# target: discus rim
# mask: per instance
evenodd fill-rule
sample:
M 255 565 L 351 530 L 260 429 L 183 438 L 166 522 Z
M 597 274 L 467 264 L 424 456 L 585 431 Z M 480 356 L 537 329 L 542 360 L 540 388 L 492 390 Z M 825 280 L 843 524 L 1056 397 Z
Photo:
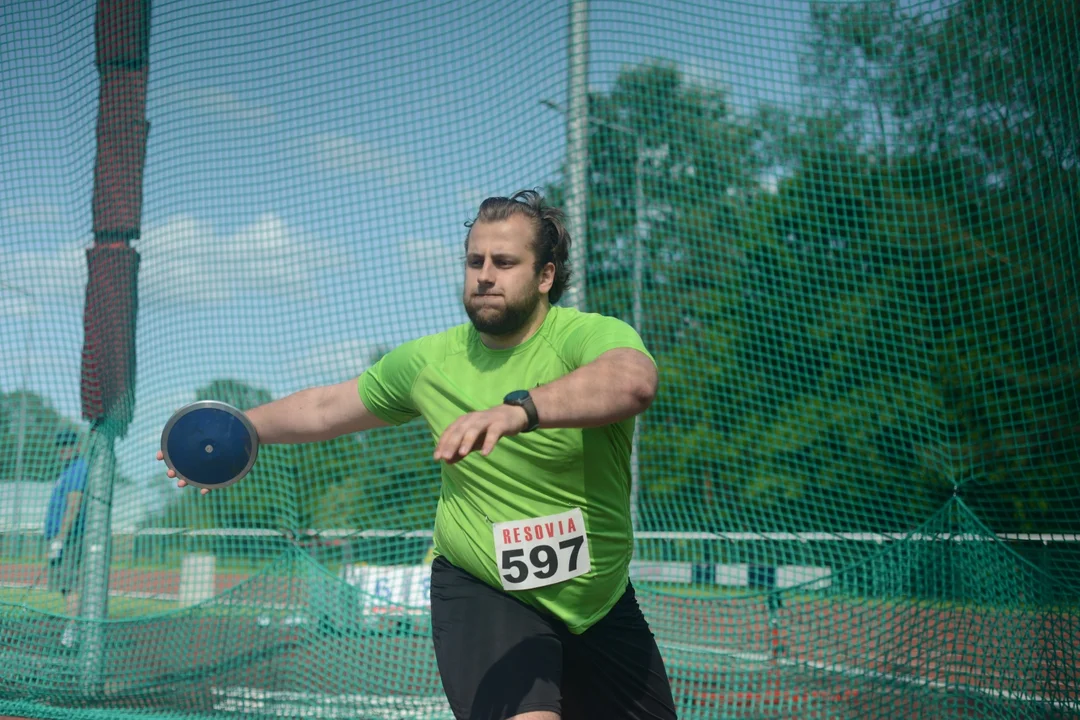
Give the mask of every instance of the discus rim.
M 177 479 L 183 479 L 186 484 L 211 490 L 227 487 L 240 480 L 248 474 L 256 461 L 259 447 L 259 437 L 253 425 L 243 411 L 225 402 L 213 400 L 204 400 L 190 403 L 175 411 L 167 422 L 162 431 L 160 444 L 164 462 L 168 468 L 177 474 Z M 168 440 L 173 427 L 182 419 L 192 412 L 204 409 L 214 409 L 224 411 L 240 421 L 247 431 L 251 440 L 251 452 L 246 465 L 236 476 L 222 483 L 206 484 L 189 478 L 181 474 L 174 464 L 170 456 L 168 448 Z

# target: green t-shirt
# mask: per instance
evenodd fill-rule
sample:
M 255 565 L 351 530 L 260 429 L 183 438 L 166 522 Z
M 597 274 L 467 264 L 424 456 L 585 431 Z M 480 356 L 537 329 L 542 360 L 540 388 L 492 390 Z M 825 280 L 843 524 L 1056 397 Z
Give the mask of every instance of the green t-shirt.
M 572 632 L 581 633 L 604 616 L 625 591 L 632 552 L 632 531 L 629 514 L 631 441 L 634 424 L 633 418 L 607 426 L 588 429 L 543 429 L 502 439 L 487 458 L 475 451 L 454 465 L 444 464 L 434 534 L 435 553 L 478 578 L 560 618 Z M 618 319 L 552 306 L 539 331 L 518 346 L 502 350 L 488 349 L 470 323 L 405 343 L 383 357 L 359 377 L 359 391 L 366 408 L 388 423 L 400 424 L 422 415 L 436 439 L 460 415 L 500 405 L 508 392 L 548 384 L 615 348 L 633 348 L 649 355 L 635 329 Z M 520 590 L 505 587 L 504 577 L 520 577 L 521 567 L 496 552 L 495 524 L 569 513 L 579 509 L 587 542 L 588 571 L 555 584 Z M 574 550 L 572 536 L 558 548 L 561 532 L 574 529 L 567 522 L 539 522 L 498 537 L 518 542 L 545 537 L 553 544 L 547 550 L 532 550 L 533 575 L 540 577 L 557 567 L 582 569 L 584 557 L 569 557 Z M 513 560 L 530 559 L 530 545 L 526 543 Z

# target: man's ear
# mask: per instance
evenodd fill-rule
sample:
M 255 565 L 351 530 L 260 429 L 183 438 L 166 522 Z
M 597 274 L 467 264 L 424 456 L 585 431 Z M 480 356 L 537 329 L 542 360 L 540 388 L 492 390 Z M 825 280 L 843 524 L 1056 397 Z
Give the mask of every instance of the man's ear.
M 554 264 L 549 262 L 543 266 L 540 271 L 540 279 L 539 290 L 541 293 L 545 293 L 549 292 L 554 282 L 556 269 Z

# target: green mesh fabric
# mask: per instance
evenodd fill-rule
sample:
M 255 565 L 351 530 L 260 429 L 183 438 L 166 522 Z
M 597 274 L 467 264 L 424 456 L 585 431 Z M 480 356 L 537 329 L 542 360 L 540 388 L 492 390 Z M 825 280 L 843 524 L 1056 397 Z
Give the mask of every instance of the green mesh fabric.
M 95 63 L 100 9 L 122 13 L 139 3 L 112 1 L 11 3 L 0 9 L 0 694 L 0 714 L 34 718 L 449 718 L 431 646 L 426 585 L 439 474 L 427 429 L 416 423 L 306 446 L 266 446 L 244 482 L 206 497 L 174 489 L 153 457 L 169 414 L 190 401 L 216 398 L 246 409 L 307 386 L 348 380 L 402 341 L 467 321 L 459 300 L 464 227 L 484 197 L 536 186 L 567 209 L 583 263 L 569 302 L 634 323 L 659 362 L 662 389 L 639 425 L 634 461 L 635 587 L 664 654 L 681 718 L 1080 718 L 1080 163 L 1080 9 L 1066 0 L 946 0 L 942 2 L 647 2 L 596 0 L 583 4 L 588 32 L 572 36 L 570 3 L 153 2 L 144 118 L 150 122 L 138 215 L 135 393 L 89 433 L 83 394 L 87 253 L 107 215 L 130 211 L 94 204 L 102 73 Z M 93 470 L 83 500 L 98 520 L 100 561 L 83 575 L 78 618 L 47 578 L 43 529 L 52 488 L 64 465 L 53 440 L 67 428 L 84 436 Z M 102 279 L 106 315 L 127 301 L 119 275 Z M 586 58 L 584 95 L 574 95 L 573 69 Z M 585 127 L 584 154 L 570 153 L 576 127 Z

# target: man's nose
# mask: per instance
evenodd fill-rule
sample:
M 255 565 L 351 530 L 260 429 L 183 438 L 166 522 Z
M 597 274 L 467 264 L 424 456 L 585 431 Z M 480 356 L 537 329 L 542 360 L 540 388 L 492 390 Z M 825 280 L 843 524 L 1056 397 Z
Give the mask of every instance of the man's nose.
M 482 266 L 479 270 L 478 277 L 478 283 L 486 285 L 490 285 L 494 284 L 494 264 L 489 260 L 485 260 Z

